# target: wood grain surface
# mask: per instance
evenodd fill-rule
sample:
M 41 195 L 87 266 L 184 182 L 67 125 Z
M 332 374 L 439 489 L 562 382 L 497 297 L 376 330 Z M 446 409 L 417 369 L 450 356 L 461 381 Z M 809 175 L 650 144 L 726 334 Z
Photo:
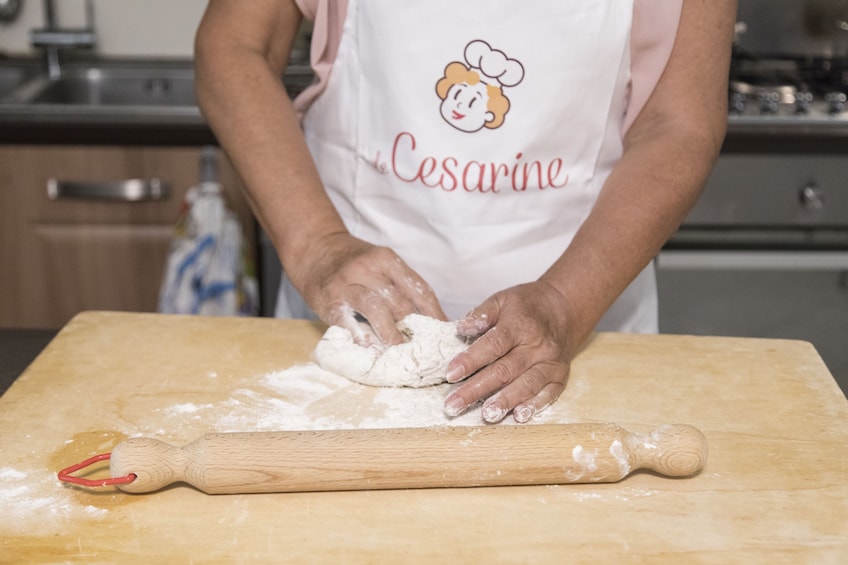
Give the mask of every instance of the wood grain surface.
M 128 437 L 145 436 L 182 446 L 209 432 L 275 431 L 282 422 L 293 421 L 295 429 L 343 424 L 351 430 L 393 420 L 415 428 L 439 422 L 438 405 L 422 401 L 442 392 L 408 391 L 403 406 L 388 405 L 386 390 L 317 379 L 312 387 L 286 387 L 284 369 L 306 363 L 324 328 L 315 323 L 264 319 L 204 318 L 88 311 L 73 318 L 0 401 L 0 563 L 254 563 L 259 562 L 328 563 L 490 562 L 495 563 L 846 563 L 848 545 L 848 403 L 811 344 L 796 341 L 598 333 L 575 361 L 564 397 L 530 424 L 615 423 L 636 433 L 647 433 L 664 423 L 689 423 L 705 433 L 711 451 L 704 470 L 692 477 L 673 479 L 640 471 L 619 482 L 606 484 L 223 495 L 208 495 L 183 484 L 149 494 L 128 494 L 113 488 L 92 491 L 59 484 L 55 472 L 92 455 L 109 451 Z M 445 425 L 481 424 L 474 415 Z

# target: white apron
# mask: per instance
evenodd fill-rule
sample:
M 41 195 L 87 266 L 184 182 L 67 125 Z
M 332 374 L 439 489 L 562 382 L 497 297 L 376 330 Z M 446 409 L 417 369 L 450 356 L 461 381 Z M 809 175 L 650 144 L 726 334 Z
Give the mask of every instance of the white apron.
M 592 207 L 609 172 L 622 153 L 621 128 L 628 95 L 630 30 L 633 8 L 632 1 L 455 1 L 399 2 L 395 0 L 350 0 L 339 50 L 325 91 L 306 112 L 303 124 L 307 141 L 330 197 L 354 236 L 393 249 L 432 286 L 450 319 L 459 318 L 498 290 L 537 279 L 563 252 Z M 607 313 L 597 330 L 657 331 L 656 285 L 652 265 L 645 269 Z M 276 313 L 281 317 L 313 317 L 287 279 L 283 277 Z

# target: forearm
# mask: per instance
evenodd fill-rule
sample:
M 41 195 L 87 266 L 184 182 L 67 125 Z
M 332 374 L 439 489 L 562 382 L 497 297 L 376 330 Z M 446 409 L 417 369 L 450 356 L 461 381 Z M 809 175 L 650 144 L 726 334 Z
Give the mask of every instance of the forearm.
M 573 335 L 576 341 L 583 341 L 618 296 L 659 251 L 666 240 L 678 227 L 695 202 L 718 154 L 726 131 L 727 79 L 735 16 L 735 0 L 687 0 L 683 5 L 676 41 L 664 73 L 646 104 L 624 138 L 624 154 L 609 176 L 592 211 L 561 258 L 541 277 L 563 294 L 574 324 Z
M 720 145 L 715 136 L 691 131 L 676 131 L 669 126 L 670 131 L 658 131 L 632 144 L 608 178 L 596 204 L 565 253 L 541 278 L 558 289 L 569 302 L 575 334 L 575 343 L 583 341 L 618 296 L 657 254 L 669 236 L 673 234 L 698 197 Z
M 253 210 L 275 246 L 284 266 L 298 266 L 309 252 L 309 246 L 326 235 L 344 231 L 344 225 L 326 194 L 302 134 L 296 114 L 280 80 L 288 53 L 275 53 L 221 38 L 217 33 L 214 40 L 205 40 L 199 35 L 197 53 L 197 97 L 204 115 L 234 164 L 246 188 Z

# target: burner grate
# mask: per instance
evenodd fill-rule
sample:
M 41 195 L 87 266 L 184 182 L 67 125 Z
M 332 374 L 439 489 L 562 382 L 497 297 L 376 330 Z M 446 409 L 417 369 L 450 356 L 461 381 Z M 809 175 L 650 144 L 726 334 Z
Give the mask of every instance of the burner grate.
M 740 57 L 734 59 L 731 64 L 729 88 L 729 106 L 731 114 L 736 115 L 772 117 L 777 116 L 796 119 L 819 118 L 845 114 L 848 89 L 848 60 L 828 58 L 764 58 Z

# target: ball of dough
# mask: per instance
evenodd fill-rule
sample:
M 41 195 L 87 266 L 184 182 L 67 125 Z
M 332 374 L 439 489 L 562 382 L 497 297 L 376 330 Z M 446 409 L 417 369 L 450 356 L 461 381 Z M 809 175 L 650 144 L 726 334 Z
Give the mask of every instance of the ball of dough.
M 316 347 L 313 355 L 316 363 L 324 369 L 366 385 L 386 387 L 424 387 L 446 382 L 446 371 L 448 363 L 458 354 L 466 350 L 470 343 L 468 339 L 458 335 L 455 322 L 446 322 L 418 314 L 410 314 L 397 324 L 398 329 L 407 336 L 408 342 L 391 346 L 383 350 L 373 347 L 364 347 L 355 343 L 351 332 L 339 326 L 330 326 Z

